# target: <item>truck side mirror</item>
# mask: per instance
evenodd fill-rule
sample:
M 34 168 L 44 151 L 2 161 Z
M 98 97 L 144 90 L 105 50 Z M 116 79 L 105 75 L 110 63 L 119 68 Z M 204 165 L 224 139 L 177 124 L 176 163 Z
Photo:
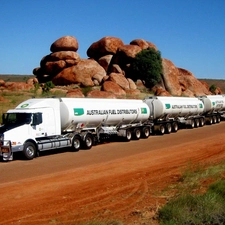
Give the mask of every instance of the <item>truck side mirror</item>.
M 2 123 L 5 124 L 6 124 L 6 119 L 7 115 L 8 114 L 4 113 L 2 115 Z
M 42 119 L 42 113 L 34 113 L 33 116 L 33 121 L 32 125 L 38 125 L 42 123 L 43 122 Z

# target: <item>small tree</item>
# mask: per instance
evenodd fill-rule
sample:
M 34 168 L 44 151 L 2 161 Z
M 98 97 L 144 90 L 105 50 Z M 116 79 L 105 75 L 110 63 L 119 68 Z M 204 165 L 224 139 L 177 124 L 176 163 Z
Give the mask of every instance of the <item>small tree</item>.
M 43 85 L 42 89 L 44 93 L 48 93 L 51 89 L 55 87 L 55 85 L 51 82 L 53 81 L 49 81 L 47 82 Z
M 211 91 L 209 92 L 215 93 L 215 92 L 217 88 L 215 84 L 212 84 L 209 89 Z
M 161 53 L 153 48 L 149 48 L 149 49 L 142 50 L 142 51 L 138 53 L 134 59 L 134 60 L 131 65 L 131 78 L 134 80 L 140 79 L 144 81 L 145 81 L 146 88 L 147 87 L 152 87 L 158 83 L 160 82 L 162 71 L 162 64 Z

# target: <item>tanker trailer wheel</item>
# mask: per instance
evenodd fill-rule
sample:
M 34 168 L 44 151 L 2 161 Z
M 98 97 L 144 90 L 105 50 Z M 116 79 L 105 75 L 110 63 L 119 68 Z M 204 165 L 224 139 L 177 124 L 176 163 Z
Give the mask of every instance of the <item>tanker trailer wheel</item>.
M 142 132 L 142 137 L 144 138 L 148 138 L 150 135 L 150 131 L 148 127 L 143 127 Z
M 159 132 L 162 136 L 165 132 L 165 128 L 164 124 L 160 124 L 159 128 Z
M 202 127 L 204 126 L 205 122 L 204 118 L 200 118 L 200 122 L 199 126 Z
M 79 135 L 75 135 L 72 140 L 72 148 L 74 151 L 78 151 L 80 149 L 81 145 L 81 137 Z
M 199 127 L 200 123 L 199 119 L 195 119 L 195 127 L 198 128 Z
M 26 159 L 31 160 L 36 156 L 37 150 L 35 145 L 31 142 L 26 142 L 24 145 L 23 153 L 26 158 Z
M 133 137 L 135 140 L 139 140 L 141 136 L 141 132 L 140 128 L 135 128 L 133 131 Z
M 93 145 L 93 138 L 92 134 L 88 133 L 87 133 L 84 139 L 83 145 L 85 149 L 90 149 Z
M 132 134 L 130 129 L 127 129 L 126 132 L 125 140 L 128 142 L 132 139 Z
M 221 119 L 220 115 L 217 115 L 217 123 L 220 123 Z
M 190 121 L 189 128 L 192 129 L 195 127 L 195 122 L 192 118 Z
M 217 122 L 217 117 L 215 116 L 213 116 L 213 124 L 216 124 Z
M 207 118 L 207 124 L 210 125 L 213 123 L 213 120 L 211 116 L 210 116 L 208 117 Z
M 167 123 L 166 126 L 166 133 L 169 134 L 171 133 L 172 129 L 171 123 Z
M 173 122 L 172 126 L 172 130 L 173 132 L 177 132 L 179 128 L 178 125 L 178 123 L 177 122 Z

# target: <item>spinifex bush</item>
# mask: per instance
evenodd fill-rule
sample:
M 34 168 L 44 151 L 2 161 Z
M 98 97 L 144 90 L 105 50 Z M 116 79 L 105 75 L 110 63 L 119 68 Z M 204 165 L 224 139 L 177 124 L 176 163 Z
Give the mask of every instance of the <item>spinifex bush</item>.
M 208 225 L 206 224 L 215 225 L 225 224 L 225 181 L 219 181 L 212 185 L 211 185 L 206 193 L 201 195 L 187 195 L 179 197 L 176 199 L 172 200 L 162 208 L 159 212 L 159 219 L 161 225 L 167 225 L 171 224 L 176 225 L 180 224 L 195 225 Z

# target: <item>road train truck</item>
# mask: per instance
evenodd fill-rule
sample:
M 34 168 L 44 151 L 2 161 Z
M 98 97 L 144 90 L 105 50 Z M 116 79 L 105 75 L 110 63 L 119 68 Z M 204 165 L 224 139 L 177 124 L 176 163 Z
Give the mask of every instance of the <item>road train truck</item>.
M 27 159 L 32 159 L 42 151 L 60 148 L 70 147 L 76 151 L 82 146 L 83 148 L 90 149 L 94 143 L 105 141 L 112 136 L 117 136 L 122 137 L 127 141 L 133 139 L 138 139 L 142 136 L 146 138 L 150 135 L 152 124 L 149 120 L 150 112 L 149 108 L 143 100 L 109 99 L 75 98 L 45 98 L 37 99 L 33 98 L 23 102 L 14 109 L 7 111 L 3 116 L 3 126 L 0 127 L 0 156 L 6 161 L 13 159 L 13 153 L 18 152 L 22 152 Z
M 203 102 L 199 99 L 194 97 L 178 97 L 156 96 L 152 96 L 145 98 L 144 102 L 147 104 L 150 110 L 150 118 L 154 125 L 152 130 L 156 133 L 162 134 L 166 133 L 175 132 L 181 127 L 188 127 L 192 128 L 196 127 L 203 126 L 205 122 L 203 114 L 204 110 L 204 106 Z

